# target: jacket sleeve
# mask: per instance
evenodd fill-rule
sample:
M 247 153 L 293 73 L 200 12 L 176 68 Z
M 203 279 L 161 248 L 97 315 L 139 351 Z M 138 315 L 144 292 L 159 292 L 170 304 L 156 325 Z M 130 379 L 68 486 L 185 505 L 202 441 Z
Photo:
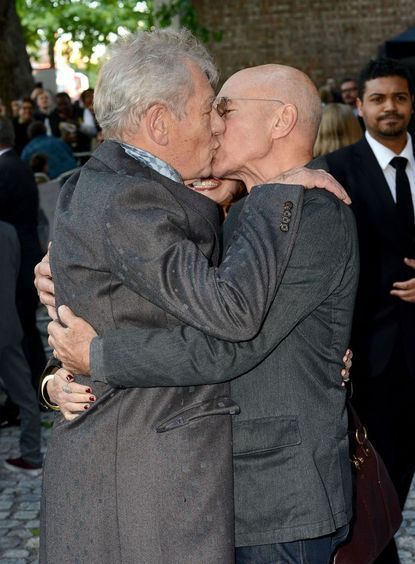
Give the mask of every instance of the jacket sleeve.
M 247 199 L 242 212 L 240 226 L 220 267 L 212 267 L 195 242 L 188 239 L 186 213 L 168 191 L 161 191 L 155 182 L 138 188 L 132 184 L 115 191 L 113 199 L 108 202 L 105 228 L 109 265 L 124 285 L 185 323 L 213 336 L 231 341 L 239 341 L 251 338 L 257 333 L 269 308 L 279 283 L 298 225 L 302 207 L 303 187 L 291 185 L 264 185 L 255 187 Z
M 171 386 L 211 384 L 232 379 L 252 369 L 271 353 L 292 329 L 319 306 L 342 283 L 346 272 L 349 286 L 346 290 L 353 294 L 357 285 L 358 261 L 357 242 L 353 217 L 349 208 L 334 198 L 318 196 L 317 190 L 313 190 L 304 207 L 300 226 L 292 254 L 279 289 L 259 334 L 253 340 L 237 343 L 216 339 L 187 326 L 177 327 L 172 330 L 123 329 L 111 331 L 94 339 L 91 345 L 91 363 L 93 380 L 107 381 L 113 387 Z

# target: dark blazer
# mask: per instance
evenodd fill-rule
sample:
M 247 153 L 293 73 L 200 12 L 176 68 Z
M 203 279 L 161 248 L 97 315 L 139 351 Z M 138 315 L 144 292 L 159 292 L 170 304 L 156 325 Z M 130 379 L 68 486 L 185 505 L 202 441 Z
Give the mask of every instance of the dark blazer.
M 220 269 L 209 268 L 216 264 L 219 253 L 217 208 L 211 201 L 144 166 L 125 154 L 118 142 L 104 142 L 85 166 L 63 186 L 57 208 L 51 253 L 51 264 L 58 304 L 64 303 L 91 322 L 98 332 L 162 327 L 171 330 L 195 316 L 195 324 L 218 336 L 242 339 L 256 333 L 272 300 L 299 221 L 298 204 L 302 191 L 291 187 L 283 195 L 290 193 L 292 231 L 281 231 L 283 206 L 272 205 L 282 197 L 259 190 L 244 211 L 246 226 L 232 246 L 233 253 Z M 49 444 L 45 465 L 42 516 L 41 562 L 71 564 L 78 560 L 94 563 L 155 564 L 172 561 L 182 564 L 230 564 L 233 560 L 233 535 L 232 465 L 230 415 L 239 409 L 229 397 L 229 384 L 117 390 L 102 382 L 93 386 L 98 401 L 85 413 L 71 423 L 58 416 Z M 169 350 L 158 349 L 153 353 L 168 366 Z M 79 376 L 78 380 L 89 385 L 90 379 Z
M 20 159 L 13 149 L 0 155 L 0 221 L 11 223 L 17 231 L 21 247 L 21 265 L 19 277 L 19 287 L 27 289 L 33 287 L 34 274 L 33 269 L 43 256 L 37 232 L 39 200 L 37 186 L 29 166 Z
M 407 303 L 389 294 L 394 282 L 406 280 L 415 276 L 414 270 L 407 267 L 403 261 L 404 255 L 415 259 L 415 238 L 410 249 L 403 249 L 399 241 L 399 224 L 395 204 L 383 173 L 368 143 L 365 138 L 357 143 L 330 154 L 326 157 L 330 172 L 347 190 L 352 200 L 352 206 L 356 219 L 359 238 L 360 254 L 360 277 L 353 328 L 351 345 L 360 368 L 361 373 L 369 377 L 376 377 L 384 370 L 391 356 L 398 334 L 401 336 L 409 368 L 415 377 L 415 304 Z
M 238 546 L 286 542 L 325 535 L 346 524 L 351 517 L 351 489 L 344 388 L 340 384 L 341 359 L 348 345 L 358 272 L 357 239 L 351 210 L 325 191 L 306 190 L 300 224 L 293 249 L 280 286 L 260 332 L 255 339 L 242 343 L 232 343 L 211 338 L 190 327 L 173 328 L 169 331 L 132 329 L 124 332 L 112 330 L 93 340 L 91 347 L 91 362 L 94 380 L 108 380 L 112 385 L 139 386 L 211 383 L 231 379 L 231 395 L 240 407 L 240 414 L 234 417 L 233 434 L 236 529 L 236 542 Z M 225 223 L 225 231 L 230 221 L 237 233 L 243 223 L 249 195 L 238 219 L 231 216 Z M 163 351 L 163 355 L 156 355 L 154 351 Z
M 16 285 L 20 264 L 20 246 L 16 231 L 13 226 L 7 223 L 0 221 L 0 239 L 1 257 L 0 280 L 0 356 L 3 348 L 12 345 L 20 344 L 23 334 L 15 303 Z M 16 378 L 20 376 L 16 373 Z

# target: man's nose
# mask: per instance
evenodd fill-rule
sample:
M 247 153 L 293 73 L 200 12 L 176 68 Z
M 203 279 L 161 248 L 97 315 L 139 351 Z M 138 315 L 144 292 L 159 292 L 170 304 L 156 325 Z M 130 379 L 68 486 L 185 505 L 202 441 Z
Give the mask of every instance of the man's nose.
M 225 132 L 226 127 L 224 119 L 220 116 L 219 115 L 215 108 L 212 108 L 211 113 L 211 126 L 212 134 L 215 135 L 219 135 Z
M 396 101 L 393 97 L 388 97 L 385 99 L 384 108 L 386 111 L 390 111 L 395 110 L 397 106 Z

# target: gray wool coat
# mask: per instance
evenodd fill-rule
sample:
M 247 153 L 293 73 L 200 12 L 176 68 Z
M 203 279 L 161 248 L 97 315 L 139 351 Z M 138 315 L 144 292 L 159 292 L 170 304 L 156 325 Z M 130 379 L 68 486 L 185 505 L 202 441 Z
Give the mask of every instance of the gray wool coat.
M 123 333 L 111 330 L 92 342 L 92 366 L 95 380 L 108 380 L 113 386 L 186 385 L 219 382 L 231 378 L 231 396 L 241 409 L 233 418 L 233 433 L 236 546 L 247 546 L 307 539 L 329 534 L 348 523 L 351 517 L 351 472 L 348 449 L 346 395 L 341 383 L 342 358 L 349 342 L 353 307 L 358 278 L 358 246 L 353 214 L 349 208 L 324 190 L 306 190 L 300 203 L 302 210 L 294 247 L 277 293 L 259 333 L 253 340 L 234 344 L 207 336 L 191 327 L 176 328 L 170 331 L 134 329 Z M 225 223 L 225 240 L 242 227 L 246 203 L 240 203 Z M 167 368 L 154 354 L 155 349 L 169 351 Z
M 209 200 L 162 176 L 128 156 L 117 142 L 105 142 L 81 170 L 63 186 L 56 212 L 51 261 L 58 305 L 64 303 L 89 321 L 101 335 L 105 331 L 179 327 L 180 322 L 190 323 L 219 338 L 246 339 L 256 334 L 272 302 L 286 264 L 299 219 L 297 204 L 302 195 L 299 186 L 278 192 L 266 189 L 253 195 L 244 211 L 245 221 L 228 258 L 220 269 L 212 268 L 218 260 L 218 220 L 216 207 Z M 227 564 L 233 561 L 233 527 L 231 415 L 239 409 L 229 397 L 229 384 L 207 382 L 200 386 L 150 387 L 146 389 L 113 389 L 105 381 L 93 385 L 97 400 L 91 408 L 70 423 L 57 415 L 45 462 L 42 502 L 40 559 L 42 563 L 139 564 Z M 291 231 L 284 228 L 282 200 L 289 194 Z M 165 370 L 172 351 L 160 349 L 153 352 L 160 359 L 165 358 Z M 77 380 L 88 385 L 91 380 L 78 375 Z

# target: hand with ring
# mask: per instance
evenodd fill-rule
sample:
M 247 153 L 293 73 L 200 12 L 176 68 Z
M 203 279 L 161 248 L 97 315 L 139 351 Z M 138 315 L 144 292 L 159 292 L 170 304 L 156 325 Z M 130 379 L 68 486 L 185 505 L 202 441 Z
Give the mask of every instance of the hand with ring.
M 81 413 L 89 409 L 91 403 L 95 402 L 96 398 L 91 388 L 79 384 L 75 382 L 73 376 L 64 369 L 60 369 L 54 374 L 54 378 L 48 381 L 46 385 L 47 392 L 50 399 L 53 403 L 59 405 L 62 414 L 66 420 L 73 420 Z

